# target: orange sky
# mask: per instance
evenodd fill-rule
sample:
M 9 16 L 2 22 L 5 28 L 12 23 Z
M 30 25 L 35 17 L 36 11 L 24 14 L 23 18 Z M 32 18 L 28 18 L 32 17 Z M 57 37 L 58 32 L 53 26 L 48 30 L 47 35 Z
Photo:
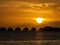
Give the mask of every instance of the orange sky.
M 26 0 L 0 0 L 0 25 L 3 25 L 1 26 L 6 25 L 21 25 L 22 23 L 26 24 L 24 23 L 29 23 L 36 24 L 37 26 L 36 20 L 33 20 L 33 18 L 45 18 L 46 19 L 45 22 L 49 22 L 60 21 L 60 2 L 59 4 L 60 0 L 28 0 L 30 1 Z

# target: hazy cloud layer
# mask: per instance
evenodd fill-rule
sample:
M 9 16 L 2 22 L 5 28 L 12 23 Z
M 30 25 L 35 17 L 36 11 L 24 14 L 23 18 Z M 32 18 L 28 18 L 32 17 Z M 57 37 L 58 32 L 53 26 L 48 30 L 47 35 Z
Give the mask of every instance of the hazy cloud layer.
M 0 0 L 0 24 L 3 24 L 3 25 L 9 23 L 10 22 L 12 24 L 15 22 L 16 23 L 19 24 L 20 22 L 19 21 L 21 19 L 21 17 L 25 17 L 25 18 L 28 17 L 26 20 L 29 18 L 29 21 L 28 22 L 29 22 L 31 17 L 43 17 L 43 18 L 49 18 L 55 21 L 56 20 L 57 21 L 57 20 L 60 21 L 60 0 Z M 13 20 L 11 21 L 11 20 Z M 4 23 L 4 22 L 6 22 Z M 19 18 L 18 18 L 19 17 Z M 16 18 L 17 18 L 17 19 Z M 23 19 L 24 20 L 24 19 Z M 14 21 L 13 21 L 14 20 Z M 16 21 L 15 20 L 16 20 Z M 18 20 L 18 21 L 17 20 Z M 33 23 L 34 23 L 34 22 Z
M 0 0 L 0 17 L 3 16 L 1 17 L 10 16 L 8 17 L 13 16 L 27 17 L 40 17 L 53 18 L 60 18 L 60 0 Z
M 58 16 L 60 11 L 60 3 L 59 3 L 60 1 L 59 0 L 51 0 L 49 1 L 49 0 L 0 0 L 1 3 L 0 3 L 0 13 L 1 15 L 5 15 L 5 14 L 2 13 L 8 13 L 6 15 L 10 13 L 10 14 L 13 14 L 15 13 L 18 14 L 22 12 L 22 13 L 25 13 L 26 12 L 26 15 L 28 15 L 27 13 L 29 12 L 31 15 L 32 13 L 38 13 L 39 14 L 39 13 L 44 13 L 45 14 L 45 12 L 47 13 L 54 13 L 52 15 L 55 14 L 56 15 L 56 13 L 58 13 Z M 46 11 L 44 12 L 44 11 Z M 22 15 L 23 15 L 23 14 Z

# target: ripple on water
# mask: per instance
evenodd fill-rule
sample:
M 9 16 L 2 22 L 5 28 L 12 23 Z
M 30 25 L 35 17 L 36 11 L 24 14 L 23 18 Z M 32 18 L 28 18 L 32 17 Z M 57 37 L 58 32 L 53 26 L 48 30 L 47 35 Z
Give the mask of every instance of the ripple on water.
M 60 45 L 60 40 L 31 40 L 29 41 L 0 41 L 0 45 Z

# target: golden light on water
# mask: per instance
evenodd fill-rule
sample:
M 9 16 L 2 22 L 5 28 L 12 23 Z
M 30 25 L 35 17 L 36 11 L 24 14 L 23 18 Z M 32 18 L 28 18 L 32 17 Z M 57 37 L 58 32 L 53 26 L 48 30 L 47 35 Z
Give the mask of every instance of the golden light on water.
M 36 18 L 36 22 L 40 24 L 43 23 L 44 19 L 45 18 Z

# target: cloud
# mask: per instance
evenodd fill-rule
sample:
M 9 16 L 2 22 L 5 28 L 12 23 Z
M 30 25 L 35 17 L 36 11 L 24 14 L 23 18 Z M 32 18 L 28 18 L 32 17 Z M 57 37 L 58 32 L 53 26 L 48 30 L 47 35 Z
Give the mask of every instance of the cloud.
M 31 16 L 29 15 L 33 16 L 32 15 L 36 16 L 37 14 L 37 16 L 48 17 L 59 17 L 56 15 L 59 15 L 60 13 L 59 14 L 60 10 L 60 6 L 59 3 L 60 1 L 59 0 L 55 1 L 57 0 L 0 0 L 1 4 L 0 2 L 0 14 L 4 16 L 5 15 L 6 16 L 10 15 L 9 16 L 11 15 L 16 16 L 14 15 L 27 16 Z M 55 14 L 56 16 L 54 16 Z
M 0 2 L 11 1 L 18 1 L 27 2 L 38 3 L 54 3 L 52 2 L 56 3 L 59 3 L 60 1 L 60 0 L 0 0 Z
M 0 23 L 1 23 L 1 25 L 5 25 L 5 24 L 7 25 L 7 24 L 10 25 L 10 24 L 13 25 L 14 24 L 15 25 L 16 24 L 17 25 L 18 24 L 19 25 L 20 23 L 19 21 L 21 20 L 21 18 L 23 19 L 22 22 L 24 22 L 23 20 L 27 21 L 28 23 L 30 23 L 29 21 L 31 21 L 31 19 L 28 18 L 38 18 L 38 17 L 41 17 L 41 18 L 47 18 L 47 20 L 52 21 L 53 20 L 53 21 L 57 21 L 57 20 L 60 21 L 60 0 L 0 0 Z M 56 26 L 57 25 L 58 26 L 59 26 L 58 23 L 55 23 L 55 22 L 52 25 Z M 50 19 L 48 19 L 49 17 Z M 29 20 L 27 21 L 27 19 Z M 23 18 L 22 18 L 23 17 Z M 48 21 L 47 21 L 48 22 Z M 32 23 L 32 22 L 31 23 Z M 33 22 L 34 23 L 34 22 Z M 56 25 L 55 25 L 56 24 Z
M 0 9 L 4 9 L 3 8 L 7 10 L 8 9 L 12 10 L 10 9 L 20 10 L 18 9 L 23 10 L 34 10 L 35 11 L 36 10 L 37 11 L 51 9 L 49 8 L 55 4 L 53 3 L 42 3 L 38 4 L 34 3 L 23 2 L 19 1 L 21 2 L 15 1 L 10 1 L 12 2 L 8 2 L 0 5 Z

